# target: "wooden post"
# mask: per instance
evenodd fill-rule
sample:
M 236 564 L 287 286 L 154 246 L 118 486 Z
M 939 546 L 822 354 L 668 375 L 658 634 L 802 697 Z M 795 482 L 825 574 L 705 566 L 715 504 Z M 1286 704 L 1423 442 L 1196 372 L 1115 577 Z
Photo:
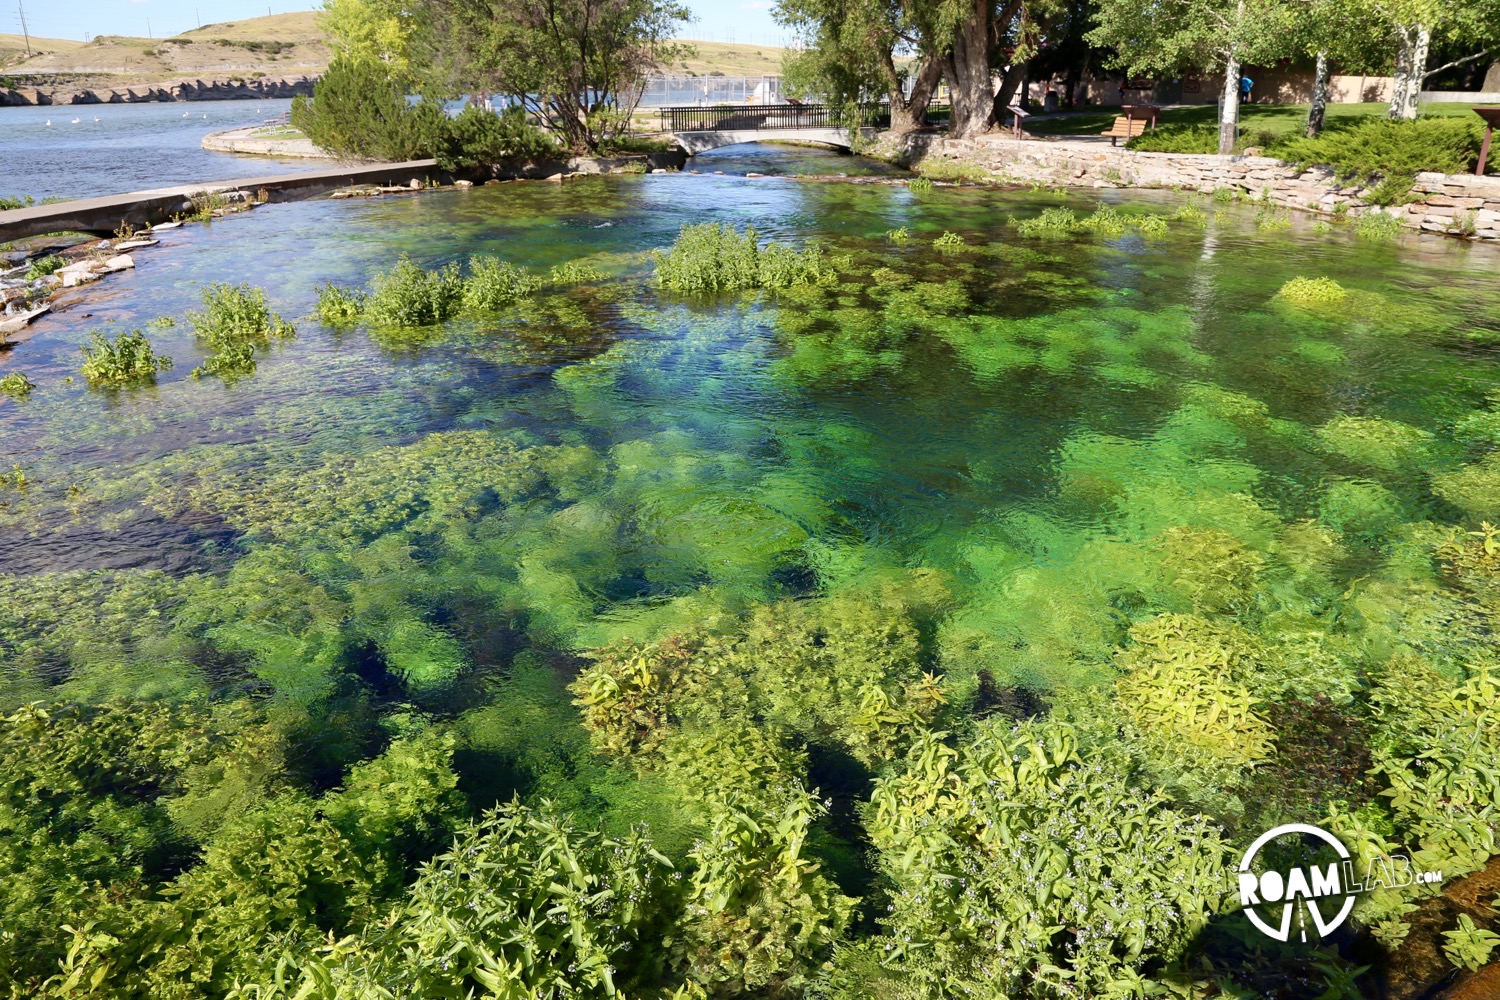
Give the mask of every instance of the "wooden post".
M 1495 126 L 1500 125 L 1500 105 L 1475 107 L 1473 111 L 1487 123 L 1486 133 L 1483 139 L 1475 174 L 1482 176 L 1485 172 Z

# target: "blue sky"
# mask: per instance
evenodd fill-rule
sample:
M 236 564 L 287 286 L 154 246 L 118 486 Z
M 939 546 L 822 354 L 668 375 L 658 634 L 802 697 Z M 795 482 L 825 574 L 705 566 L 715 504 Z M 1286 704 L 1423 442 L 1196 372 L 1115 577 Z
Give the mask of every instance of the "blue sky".
M 100 34 L 146 36 L 149 28 L 152 37 L 164 38 L 197 27 L 201 23 L 223 22 L 272 13 L 315 9 L 321 2 L 235 0 L 87 0 L 23 0 L 31 32 L 36 36 L 77 39 Z M 686 0 L 698 20 L 683 32 L 684 37 L 765 45 L 782 44 L 787 33 L 770 18 L 771 0 Z M 0 31 L 21 31 L 14 0 L 0 0 Z

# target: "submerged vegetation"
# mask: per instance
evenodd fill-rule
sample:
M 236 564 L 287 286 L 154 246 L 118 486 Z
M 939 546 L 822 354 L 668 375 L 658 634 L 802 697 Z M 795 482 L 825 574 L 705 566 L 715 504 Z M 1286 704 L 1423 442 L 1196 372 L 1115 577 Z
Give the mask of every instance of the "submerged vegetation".
M 12 413 L 87 444 L 80 459 L 53 447 L 0 476 L 0 526 L 73 561 L 0 573 L 0 986 L 18 996 L 305 998 L 444 996 L 902 998 L 1277 995 L 1277 989 L 1362 990 L 1371 956 L 1415 949 L 1468 969 L 1493 953 L 1492 920 L 1450 916 L 1436 895 L 1498 855 L 1500 372 L 1448 346 L 1470 325 L 1470 296 L 1381 287 L 1376 273 L 1301 276 L 1248 250 L 1229 267 L 1201 271 L 1203 213 L 1052 208 L 1016 228 L 970 226 L 964 191 L 944 191 L 908 216 L 850 212 L 836 250 L 773 243 L 726 225 L 684 226 L 670 251 L 543 257 L 533 269 L 486 255 L 402 258 L 363 289 L 322 285 L 314 312 L 334 332 L 313 349 L 253 287 L 214 286 L 181 331 L 220 358 L 288 351 L 235 394 L 175 381 L 171 406 L 97 393 L 63 413 L 44 397 Z M 1228 876 L 1255 835 L 1288 821 L 1324 826 L 1364 859 L 1400 852 L 1445 882 L 1362 894 L 1351 922 L 1360 947 L 1248 938 Z M 112 564 L 81 561 L 74 538 L 141 545 Z M 135 333 L 110 348 L 153 373 L 163 360 Z

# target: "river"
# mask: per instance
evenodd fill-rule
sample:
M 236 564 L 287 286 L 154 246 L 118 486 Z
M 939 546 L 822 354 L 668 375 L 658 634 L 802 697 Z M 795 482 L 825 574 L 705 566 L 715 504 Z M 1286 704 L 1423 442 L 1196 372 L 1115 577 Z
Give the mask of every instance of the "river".
M 187 102 L 0 108 L 0 160 L 3 164 L 0 196 L 69 199 L 129 192 L 167 186 L 318 169 L 324 161 L 235 155 L 204 151 L 199 143 L 207 133 L 257 124 L 287 112 L 292 101 L 284 100 Z

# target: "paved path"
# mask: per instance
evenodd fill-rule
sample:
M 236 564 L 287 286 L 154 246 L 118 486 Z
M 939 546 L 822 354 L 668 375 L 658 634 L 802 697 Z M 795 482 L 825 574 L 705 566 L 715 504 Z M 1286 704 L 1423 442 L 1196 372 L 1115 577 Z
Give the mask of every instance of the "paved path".
M 404 185 L 415 179 L 441 174 L 434 159 L 361 166 L 344 165 L 305 173 L 247 178 L 182 186 L 70 201 L 0 212 L 0 244 L 55 232 L 115 233 L 124 223 L 140 229 L 192 211 L 191 196 L 202 192 L 265 191 L 272 201 L 290 201 L 319 195 L 335 189 L 358 184 Z

